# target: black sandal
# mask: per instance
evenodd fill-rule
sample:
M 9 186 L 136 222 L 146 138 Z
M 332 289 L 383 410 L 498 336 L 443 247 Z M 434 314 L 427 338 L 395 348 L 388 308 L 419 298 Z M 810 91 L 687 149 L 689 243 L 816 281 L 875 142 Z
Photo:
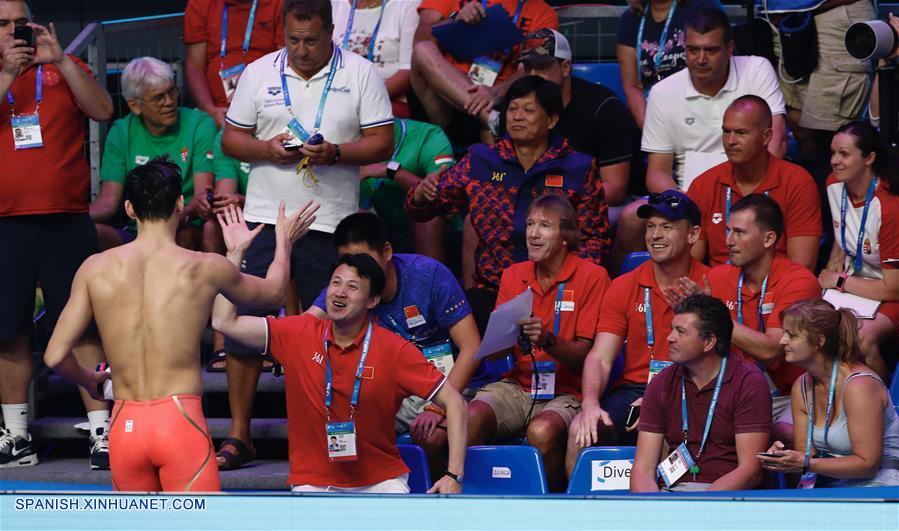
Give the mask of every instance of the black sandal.
M 216 453 L 217 458 L 222 458 L 225 462 L 218 462 L 218 466 L 219 470 L 233 470 L 239 468 L 252 461 L 256 458 L 256 450 L 248 448 L 244 442 L 235 438 L 227 438 L 220 444 L 219 449 Z M 232 445 L 237 451 L 237 455 L 228 450 L 222 449 L 227 445 Z
M 219 373 L 226 372 L 227 368 L 226 353 L 225 349 L 219 349 L 214 351 L 206 366 L 206 371 L 212 373 Z M 214 366 L 219 363 L 221 363 L 220 367 Z

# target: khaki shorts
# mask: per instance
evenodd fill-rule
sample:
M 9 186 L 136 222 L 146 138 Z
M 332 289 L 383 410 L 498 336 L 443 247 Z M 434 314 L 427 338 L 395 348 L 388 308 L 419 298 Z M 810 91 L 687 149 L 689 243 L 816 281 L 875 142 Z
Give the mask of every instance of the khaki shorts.
M 859 118 L 868 101 L 871 73 L 870 64 L 856 59 L 847 53 L 844 41 L 846 31 L 852 23 L 878 18 L 871 0 L 859 0 L 852 4 L 836 7 L 815 16 L 818 38 L 818 65 L 807 81 L 794 84 L 781 65 L 779 69 L 780 84 L 786 106 L 801 111 L 799 126 L 811 129 L 834 131 L 846 122 Z M 779 58 L 781 54 L 779 37 L 774 38 L 775 53 Z
M 516 381 L 506 379 L 485 385 L 473 399 L 488 404 L 494 412 L 497 422 L 496 440 L 505 440 L 516 436 L 524 431 L 528 412 L 533 402 L 530 393 L 525 391 Z M 551 411 L 562 417 L 568 427 L 581 408 L 581 404 L 573 394 L 557 395 L 553 400 L 537 400 L 533 409 L 532 418 L 542 411 Z

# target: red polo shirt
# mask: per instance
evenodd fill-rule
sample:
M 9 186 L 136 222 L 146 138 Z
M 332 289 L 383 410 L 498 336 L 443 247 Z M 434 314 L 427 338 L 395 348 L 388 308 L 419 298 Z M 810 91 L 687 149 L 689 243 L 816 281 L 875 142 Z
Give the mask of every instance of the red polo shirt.
M 728 362 L 705 448 L 698 460 L 699 471 L 696 482 L 711 483 L 737 468 L 738 463 L 735 435 L 745 433 L 772 433 L 772 401 L 765 378 L 755 366 L 738 356 L 731 355 Z M 716 383 L 715 378 L 700 390 L 696 387 L 683 366 L 676 364 L 661 371 L 647 387 L 643 397 L 639 426 L 641 432 L 664 434 L 670 448 L 674 449 L 684 441 L 682 421 L 682 392 L 681 382 L 685 381 L 688 423 L 687 447 L 694 460 L 698 454 Z M 692 477 L 686 474 L 680 481 L 692 481 Z
M 83 153 L 85 125 L 85 115 L 79 107 L 75 97 L 59 70 L 50 63 L 42 67 L 42 100 L 39 111 L 43 147 L 18 150 L 14 148 L 14 136 L 11 124 L 11 111 L 6 95 L 0 95 L 0 216 L 64 213 L 86 213 L 88 209 L 88 198 L 90 182 L 90 170 Z M 36 79 L 37 66 L 30 66 L 15 80 L 11 88 L 17 115 L 35 113 Z M 68 57 L 86 72 L 92 75 L 88 67 L 77 57 Z
M 558 31 L 558 17 L 554 9 L 542 0 L 525 0 L 517 26 L 521 29 L 523 36 L 542 28 L 550 28 Z M 470 1 L 481 1 L 479 0 L 422 0 L 418 9 L 419 13 L 426 9 L 438 11 L 445 20 L 454 12 L 459 10 Z M 511 59 L 503 55 L 504 60 L 502 69 L 497 78 L 495 84 L 502 82 L 512 75 L 517 67 Z M 514 17 L 520 0 L 487 0 L 488 7 L 501 3 L 510 18 Z M 467 75 L 471 67 L 471 61 L 459 60 L 447 53 L 445 57 L 448 62 L 460 71 Z M 520 46 L 515 46 L 512 53 L 511 57 L 517 60 Z
M 668 304 L 654 277 L 653 262 L 649 260 L 631 272 L 616 278 L 612 283 L 604 299 L 597 330 L 598 333 L 604 332 L 614 334 L 627 340 L 622 377 L 614 385 L 629 384 L 645 384 L 648 377 L 650 357 L 649 353 L 644 302 L 645 287 L 650 289 L 650 301 L 654 338 L 654 356 L 656 360 L 669 361 L 669 354 L 667 338 L 671 331 L 671 321 L 674 315 L 673 310 Z M 692 260 L 687 277 L 703 286 L 703 276 L 709 271 L 708 267 L 698 261 Z
M 185 44 L 206 43 L 206 76 L 215 105 L 219 107 L 227 107 L 228 103 L 221 80 L 220 71 L 242 63 L 247 65 L 259 58 L 284 46 L 284 21 L 282 16 L 283 0 L 259 0 L 248 51 L 245 57 L 242 49 L 252 1 L 228 0 L 189 0 L 185 10 L 183 38 Z M 225 3 L 228 5 L 228 25 L 225 60 L 220 59 L 222 16 Z
M 816 277 L 806 269 L 785 257 L 777 255 L 773 260 L 769 274 L 762 313 L 765 323 L 765 329 L 783 328 L 779 316 L 782 310 L 801 300 L 820 298 L 821 288 Z M 723 301 L 730 311 L 733 319 L 737 320 L 737 288 L 741 272 L 741 268 L 726 264 L 712 269 L 708 276 L 713 296 Z M 767 366 L 767 371 L 782 395 L 789 396 L 794 380 L 805 371 L 800 368 L 781 359 Z M 759 330 L 759 302 L 760 288 L 754 292 L 744 285 L 743 290 L 743 324 L 755 330 Z
M 788 238 L 803 236 L 820 237 L 822 233 L 820 203 L 817 187 L 809 173 L 799 166 L 770 155 L 765 179 L 751 193 L 767 193 L 782 209 L 785 222 L 784 236 L 777 242 L 777 252 L 786 256 Z M 709 169 L 694 180 L 688 191 L 688 195 L 697 205 L 702 213 L 700 239 L 707 241 L 709 262 L 712 267 L 726 263 L 729 259 L 726 243 L 726 192 L 729 187 L 732 191 L 731 206 L 744 196 L 740 191 L 733 176 L 733 164 L 728 161 Z
M 604 268 L 570 253 L 550 287 L 544 291 L 536 279 L 535 263 L 531 261 L 520 262 L 509 267 L 503 272 L 496 304 L 497 306 L 515 297 L 530 287 L 533 292 L 533 314 L 541 319 L 544 329 L 550 331 L 554 328 L 556 306 L 559 286 L 564 282 L 560 308 L 560 324 L 557 337 L 564 340 L 587 339 L 592 341 L 594 337 L 602 299 L 611 282 Z M 580 398 L 581 392 L 581 374 L 573 371 L 539 347 L 535 347 L 535 357 L 537 361 L 556 361 L 556 394 L 573 394 Z M 530 356 L 523 354 L 516 345 L 514 349 L 515 366 L 507 376 L 513 378 L 527 391 L 531 391 L 532 365 Z
M 331 321 L 317 319 L 309 314 L 280 318 L 266 318 L 269 329 L 268 351 L 284 366 L 287 404 L 290 471 L 288 483 L 295 485 L 358 487 L 375 484 L 408 472 L 396 446 L 394 418 L 402 400 L 409 396 L 434 397 L 445 378 L 412 344 L 379 325 L 374 325 L 357 408 L 355 415 L 358 459 L 350 462 L 329 462 L 326 437 L 325 390 L 325 361 L 324 337 L 331 334 Z M 366 326 L 363 326 L 356 338 L 345 350 L 330 341 L 333 394 L 331 421 L 338 422 L 349 420 L 349 412 L 355 374 L 359 363 Z

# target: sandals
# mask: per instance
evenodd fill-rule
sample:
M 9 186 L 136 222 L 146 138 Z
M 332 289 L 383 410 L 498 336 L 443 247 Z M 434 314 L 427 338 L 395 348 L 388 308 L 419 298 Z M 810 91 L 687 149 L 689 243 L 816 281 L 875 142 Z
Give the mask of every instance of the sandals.
M 227 365 L 226 358 L 226 351 L 222 349 L 214 351 L 206 366 L 206 371 L 212 373 L 221 373 L 226 372 Z
M 256 458 L 256 450 L 248 448 L 244 442 L 235 438 L 227 438 L 220 444 L 219 449 L 216 453 L 218 468 L 221 471 L 237 469 L 250 462 Z M 233 446 L 237 451 L 237 455 L 223 448 L 228 445 Z M 222 458 L 223 462 L 217 459 Z

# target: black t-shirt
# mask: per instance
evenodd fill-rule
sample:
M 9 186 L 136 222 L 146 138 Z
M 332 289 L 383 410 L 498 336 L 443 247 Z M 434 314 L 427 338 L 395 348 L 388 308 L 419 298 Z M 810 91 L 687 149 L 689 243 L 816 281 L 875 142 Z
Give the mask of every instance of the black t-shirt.
M 627 194 L 636 195 L 645 195 L 646 191 L 641 152 L 639 131 L 628 109 L 611 89 L 601 85 L 594 84 L 579 78 L 571 77 L 572 88 L 571 99 L 563 111 L 556 129 L 567 137 L 575 150 L 593 156 L 598 167 L 629 161 L 631 162 L 631 168 Z

